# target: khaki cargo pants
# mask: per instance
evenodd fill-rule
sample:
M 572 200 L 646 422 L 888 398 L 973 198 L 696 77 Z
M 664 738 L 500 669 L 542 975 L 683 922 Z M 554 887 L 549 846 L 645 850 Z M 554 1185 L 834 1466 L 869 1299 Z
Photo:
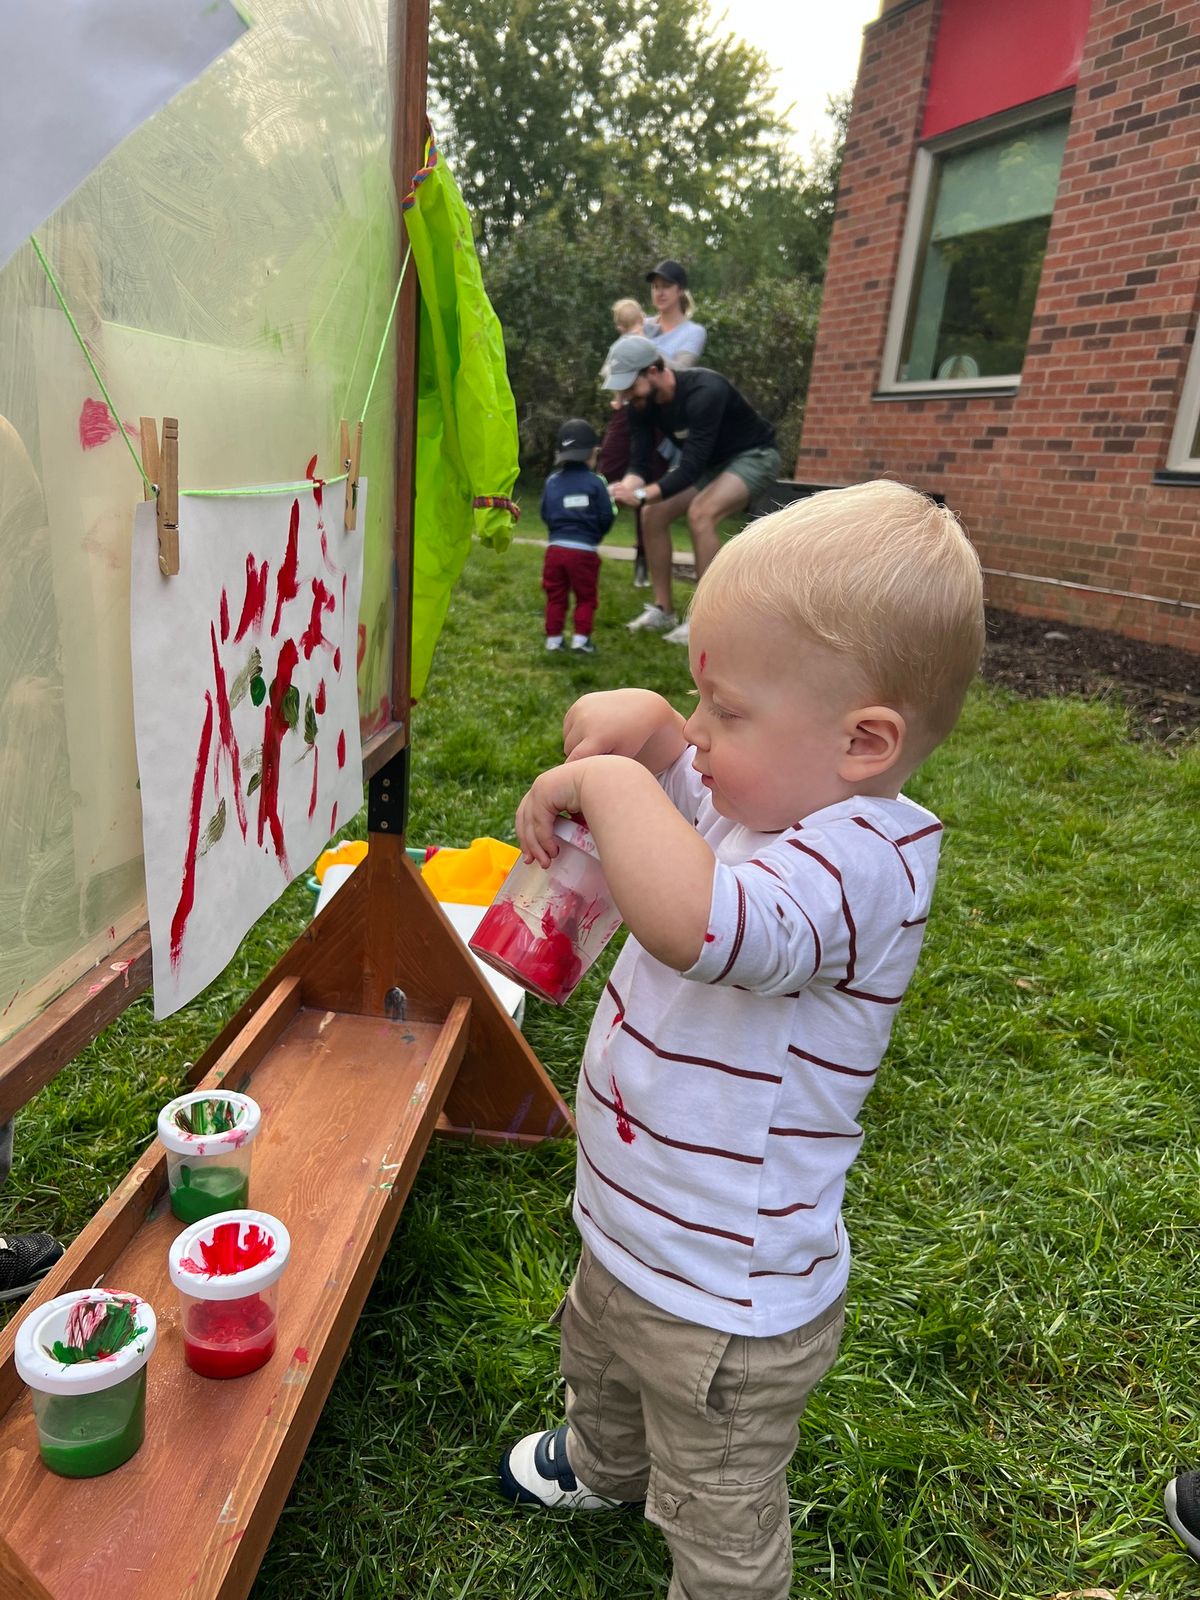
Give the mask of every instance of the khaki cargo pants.
M 646 1517 L 662 1530 L 675 1562 L 667 1600 L 789 1600 L 793 1563 L 786 1471 L 799 1437 L 797 1423 L 810 1393 L 835 1360 L 843 1327 L 844 1296 L 804 1328 L 767 1339 L 733 1335 L 683 1321 L 653 1306 L 617 1281 L 585 1246 L 575 1278 L 556 1316 L 561 1328 L 561 1367 L 567 1386 L 568 1457 L 572 1469 L 589 1490 L 624 1501 L 646 1500 Z

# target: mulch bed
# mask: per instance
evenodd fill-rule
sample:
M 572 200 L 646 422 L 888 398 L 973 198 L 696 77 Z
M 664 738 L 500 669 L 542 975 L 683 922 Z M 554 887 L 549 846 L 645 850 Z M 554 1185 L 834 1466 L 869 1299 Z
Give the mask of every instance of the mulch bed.
M 990 609 L 987 616 L 987 643 L 982 674 L 985 680 L 1025 697 L 1077 696 L 1114 702 L 1127 708 L 1131 738 L 1175 745 L 1200 731 L 1200 655 L 1166 646 L 1142 643 L 1117 634 Z

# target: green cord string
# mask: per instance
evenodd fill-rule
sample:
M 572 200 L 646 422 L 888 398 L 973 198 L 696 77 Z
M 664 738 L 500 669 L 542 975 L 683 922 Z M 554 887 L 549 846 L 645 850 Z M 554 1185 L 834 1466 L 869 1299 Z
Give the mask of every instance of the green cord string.
M 40 246 L 36 236 L 31 236 L 32 246 L 45 272 L 51 287 L 94 376 L 119 432 L 125 443 L 136 468 L 149 490 L 156 493 L 156 486 L 152 483 L 131 443 L 85 340 L 66 302 L 56 277 Z
M 140 476 L 150 491 L 157 494 L 157 486 L 153 484 L 131 443 L 85 340 L 66 302 L 56 277 L 35 236 L 31 236 L 31 243 L 69 325 L 75 336 Z M 334 477 L 310 479 L 290 484 L 222 489 L 180 489 L 179 495 L 196 498 L 236 497 L 296 493 L 311 488 L 315 482 L 324 486 L 345 481 L 349 474 L 344 472 Z M 411 257 L 411 245 L 405 255 L 381 340 L 359 421 L 364 424 L 390 334 L 400 294 Z

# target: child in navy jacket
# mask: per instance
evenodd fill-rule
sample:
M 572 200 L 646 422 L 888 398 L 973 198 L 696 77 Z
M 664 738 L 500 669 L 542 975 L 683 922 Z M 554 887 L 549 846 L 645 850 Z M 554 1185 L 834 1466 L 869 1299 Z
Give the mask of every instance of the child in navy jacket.
M 573 652 L 595 654 L 591 633 L 598 599 L 599 545 L 616 517 L 607 484 L 592 469 L 600 439 L 584 419 L 568 419 L 559 430 L 554 473 L 547 480 L 541 500 L 540 514 L 548 529 L 549 541 L 543 568 L 542 586 L 546 594 L 545 649 L 552 652 L 564 649 L 564 627 L 572 591 L 575 597 Z

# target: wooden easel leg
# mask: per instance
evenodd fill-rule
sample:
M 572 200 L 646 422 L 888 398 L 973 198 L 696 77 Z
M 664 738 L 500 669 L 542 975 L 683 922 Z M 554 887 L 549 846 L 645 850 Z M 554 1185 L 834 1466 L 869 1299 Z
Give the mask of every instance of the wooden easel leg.
M 4 1600 L 54 1600 L 49 1590 L 34 1576 L 13 1549 L 0 1538 L 0 1595 L 4 1595 Z

